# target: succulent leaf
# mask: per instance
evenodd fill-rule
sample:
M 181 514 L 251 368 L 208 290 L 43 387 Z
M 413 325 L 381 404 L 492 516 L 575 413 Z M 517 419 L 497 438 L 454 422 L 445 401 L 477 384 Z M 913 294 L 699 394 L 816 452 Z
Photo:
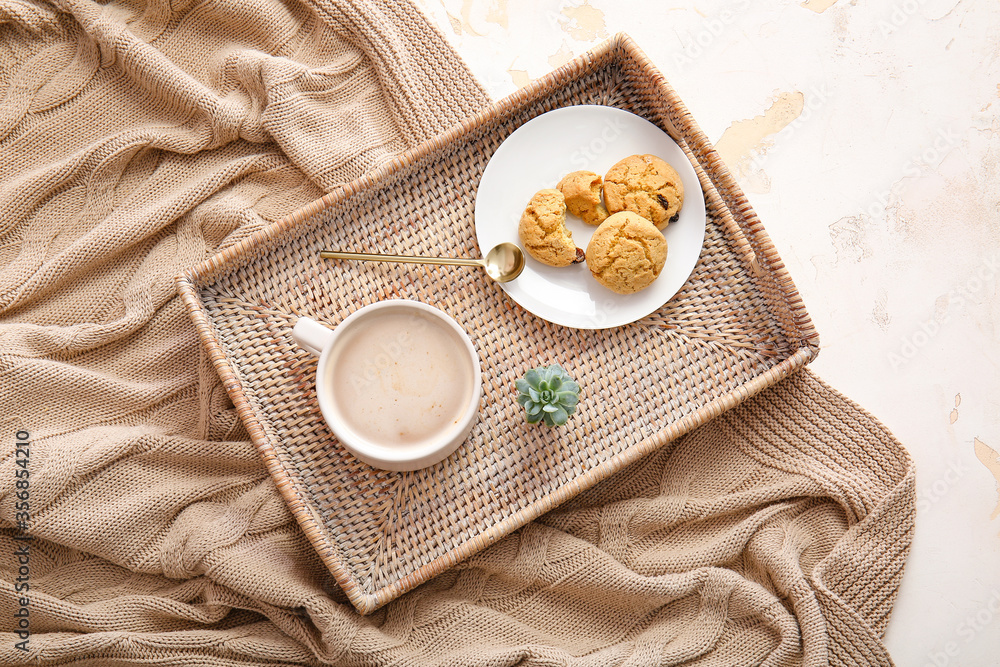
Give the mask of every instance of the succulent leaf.
M 579 401 L 580 386 L 558 363 L 528 370 L 523 377 L 514 381 L 518 391 L 517 401 L 525 410 L 527 422 L 532 424 L 544 421 L 548 427 L 561 426 L 567 423 L 569 416 L 576 411 Z
M 568 420 L 569 415 L 567 411 L 560 407 L 545 416 L 546 422 L 550 427 L 554 425 L 559 426 L 564 425 Z
M 560 391 L 557 395 L 558 403 L 567 408 L 570 413 L 574 412 L 579 399 L 578 395 L 575 393 L 567 391 Z

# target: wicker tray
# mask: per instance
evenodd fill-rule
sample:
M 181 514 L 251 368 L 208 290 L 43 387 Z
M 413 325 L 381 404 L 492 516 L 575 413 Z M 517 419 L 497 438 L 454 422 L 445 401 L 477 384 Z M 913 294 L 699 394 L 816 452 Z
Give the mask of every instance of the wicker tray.
M 200 336 L 270 472 L 305 533 L 358 611 L 369 613 L 613 473 L 739 403 L 809 362 L 818 352 L 818 338 L 790 278 L 747 200 L 672 88 L 628 37 L 620 35 L 472 118 L 459 127 L 295 213 L 176 278 Z M 704 189 L 708 213 L 705 245 L 695 270 L 680 292 L 661 309 L 634 324 L 607 330 L 576 330 L 555 326 L 523 310 L 480 272 L 441 267 L 323 262 L 317 252 L 325 247 L 411 254 L 476 255 L 473 213 L 477 183 L 491 155 L 513 130 L 542 112 L 572 104 L 611 104 L 642 116 L 669 132 L 690 158 Z M 322 421 L 313 390 L 316 361 L 294 344 L 289 334 L 298 317 L 307 315 L 333 326 L 356 308 L 386 298 L 413 298 L 441 308 L 465 327 L 481 355 L 484 382 L 480 417 L 466 444 L 444 462 L 417 472 L 393 473 L 372 469 L 345 452 Z M 531 366 L 561 362 L 584 387 L 580 408 L 564 428 L 527 426 L 515 401 L 514 380 Z

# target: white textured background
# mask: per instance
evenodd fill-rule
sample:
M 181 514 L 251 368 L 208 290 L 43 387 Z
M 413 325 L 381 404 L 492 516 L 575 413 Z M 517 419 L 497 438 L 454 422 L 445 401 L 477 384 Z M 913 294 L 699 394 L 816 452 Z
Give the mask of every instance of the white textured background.
M 1000 661 L 1000 313 L 997 304 L 1000 261 L 1000 2 L 980 0 L 831 1 L 752 3 L 748 0 L 681 2 L 586 0 L 418 0 L 496 100 L 619 32 L 627 32 L 663 72 L 736 175 L 789 268 L 820 334 L 823 350 L 812 366 L 819 375 L 880 418 L 909 449 L 918 467 L 918 514 L 915 541 L 885 642 L 898 665 L 999 665 Z

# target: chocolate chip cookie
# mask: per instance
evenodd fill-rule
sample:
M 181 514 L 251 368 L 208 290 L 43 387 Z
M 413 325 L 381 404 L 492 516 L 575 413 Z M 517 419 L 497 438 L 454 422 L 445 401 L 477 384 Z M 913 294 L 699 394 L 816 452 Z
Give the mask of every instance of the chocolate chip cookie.
M 606 287 L 620 294 L 630 294 L 648 287 L 659 275 L 665 263 L 667 252 L 667 243 L 665 238 L 652 222 L 631 211 L 623 211 L 610 215 L 595 231 L 586 250 L 587 265 L 595 279 Z
M 665 228 L 669 222 L 675 221 L 683 204 L 684 191 L 680 176 L 675 169 L 656 155 L 631 155 L 613 165 L 604 177 L 604 197 L 609 212 L 631 211 L 649 220 L 659 229 Z
M 544 189 L 539 191 L 532 197 L 519 222 L 519 237 L 526 251 L 535 259 L 550 266 L 561 267 L 584 261 L 584 251 L 576 246 L 572 238 L 572 232 L 565 226 L 566 203 L 563 195 L 558 189 Z
M 558 183 L 557 187 L 564 196 L 569 212 L 579 217 L 589 225 L 600 225 L 610 214 L 601 199 L 602 185 L 602 176 L 590 171 L 582 170 L 569 173 Z

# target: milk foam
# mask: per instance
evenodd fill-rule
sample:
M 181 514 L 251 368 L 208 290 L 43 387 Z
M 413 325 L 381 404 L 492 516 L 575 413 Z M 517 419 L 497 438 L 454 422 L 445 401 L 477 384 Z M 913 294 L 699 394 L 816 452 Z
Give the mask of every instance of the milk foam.
M 414 446 L 458 427 L 473 392 L 474 369 L 466 352 L 464 340 L 444 322 L 427 314 L 386 310 L 376 312 L 352 324 L 350 331 L 339 337 L 332 350 L 325 381 L 337 406 L 342 422 L 359 436 L 375 444 L 390 446 Z

